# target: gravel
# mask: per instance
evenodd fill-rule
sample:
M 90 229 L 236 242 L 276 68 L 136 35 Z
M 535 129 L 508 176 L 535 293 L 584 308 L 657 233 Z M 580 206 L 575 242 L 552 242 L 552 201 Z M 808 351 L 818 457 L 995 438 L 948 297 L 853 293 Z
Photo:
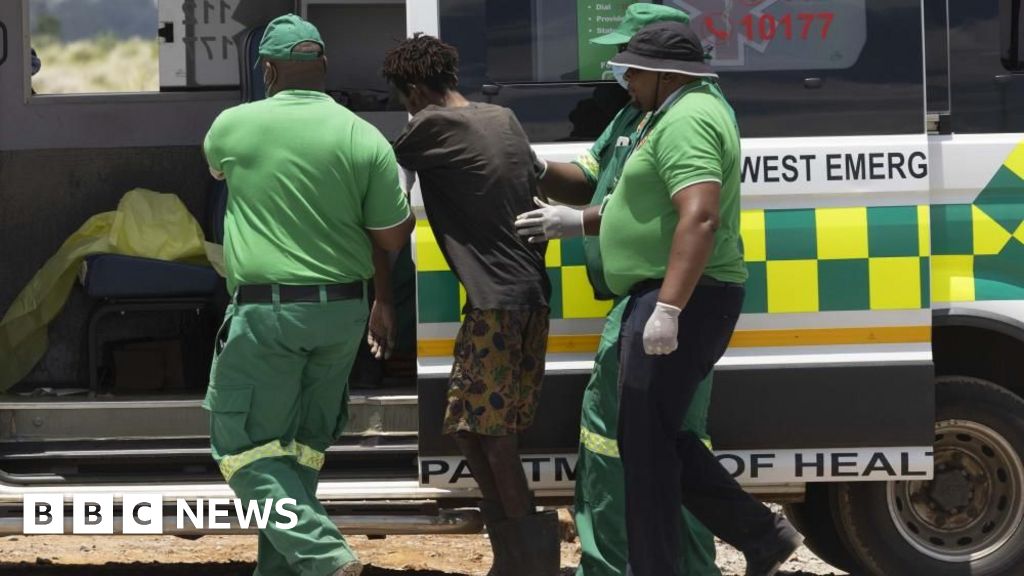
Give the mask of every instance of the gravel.
M 7 576 L 99 576 L 248 576 L 252 574 L 256 548 L 256 536 L 205 536 L 192 541 L 172 536 L 68 536 L 13 536 L 0 538 L 0 574 Z M 350 542 L 368 568 L 363 576 L 483 576 L 489 567 L 490 552 L 486 534 L 452 536 L 392 536 L 385 539 L 372 539 L 362 536 L 351 536 Z M 838 576 L 846 574 L 823 562 L 804 547 L 784 566 L 779 576 Z M 718 564 L 724 576 L 742 576 L 745 564 L 741 553 L 718 541 Z M 562 542 L 562 562 L 564 576 L 570 576 L 579 560 L 579 546 L 568 528 L 562 535 L 571 542 Z

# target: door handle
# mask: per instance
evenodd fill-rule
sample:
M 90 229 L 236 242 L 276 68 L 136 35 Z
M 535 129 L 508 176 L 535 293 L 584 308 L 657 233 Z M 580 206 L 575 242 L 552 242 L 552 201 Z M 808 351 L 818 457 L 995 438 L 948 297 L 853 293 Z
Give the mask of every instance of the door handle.
M 6 61 L 8 57 L 8 34 L 6 25 L 2 22 L 0 22 L 0 33 L 2 33 L 2 43 L 0 43 L 0 50 L 2 50 L 2 54 L 0 54 L 0 66 L 2 66 Z
M 804 79 L 803 84 L 806 89 L 819 89 L 823 87 L 824 83 L 823 79 L 819 77 L 810 77 Z
M 996 84 L 1003 85 L 1007 84 L 1015 80 L 1015 79 L 1019 81 L 1024 80 L 1024 74 L 1016 73 L 1011 73 L 1009 74 L 1001 74 L 994 76 L 994 80 Z
M 167 43 L 174 43 L 174 22 L 162 22 L 157 32 L 157 36 L 162 39 Z

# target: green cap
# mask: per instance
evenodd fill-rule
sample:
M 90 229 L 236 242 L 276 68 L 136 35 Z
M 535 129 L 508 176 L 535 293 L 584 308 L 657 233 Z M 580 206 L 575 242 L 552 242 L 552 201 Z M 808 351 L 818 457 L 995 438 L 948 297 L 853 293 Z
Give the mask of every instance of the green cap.
M 309 61 L 318 59 L 320 54 L 305 52 L 292 52 L 295 46 L 305 42 L 314 42 L 323 48 L 324 44 L 316 27 L 309 22 L 294 14 L 288 14 L 277 18 L 268 24 L 259 46 L 259 57 L 280 60 L 288 60 Z
M 682 11 L 671 7 L 643 2 L 631 4 L 627 9 L 624 18 L 616 30 L 610 33 L 590 40 L 592 44 L 607 45 L 616 45 L 627 44 L 635 33 L 650 23 L 674 21 L 689 23 L 689 15 Z

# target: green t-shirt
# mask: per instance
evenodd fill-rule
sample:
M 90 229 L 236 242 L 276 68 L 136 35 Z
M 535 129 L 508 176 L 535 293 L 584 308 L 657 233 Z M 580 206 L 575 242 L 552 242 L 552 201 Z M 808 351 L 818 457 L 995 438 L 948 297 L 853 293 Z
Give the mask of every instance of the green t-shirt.
M 673 236 L 678 223 L 678 214 L 671 198 L 682 189 L 701 182 L 716 182 L 721 184 L 719 227 L 715 234 L 713 251 L 703 274 L 724 282 L 744 283 L 747 275 L 739 232 L 740 198 L 740 138 L 731 107 L 704 84 L 686 89 L 671 107 L 659 114 L 626 163 L 617 186 L 604 208 L 599 239 L 608 286 L 617 294 L 624 295 L 640 280 L 664 278 Z
M 228 286 L 232 291 L 237 285 L 274 283 L 298 285 L 353 282 L 373 277 L 371 243 L 366 229 L 386 229 L 402 223 L 409 215 L 408 203 L 399 183 L 398 167 L 391 147 L 379 131 L 322 92 L 287 90 L 265 100 L 232 107 L 218 116 L 206 137 L 204 149 L 211 168 L 225 173 L 229 187 L 224 244 Z
M 646 115 L 635 106 L 631 104 L 624 107 L 615 117 L 587 152 L 580 155 L 574 162 L 581 170 L 588 181 L 595 191 L 590 205 L 601 205 L 606 197 L 612 192 L 621 174 L 623 165 L 631 149 L 632 141 L 638 126 Z M 595 299 L 604 300 L 613 298 L 614 294 L 606 283 L 599 238 L 595 236 L 584 236 L 583 241 L 587 275 L 593 289 Z

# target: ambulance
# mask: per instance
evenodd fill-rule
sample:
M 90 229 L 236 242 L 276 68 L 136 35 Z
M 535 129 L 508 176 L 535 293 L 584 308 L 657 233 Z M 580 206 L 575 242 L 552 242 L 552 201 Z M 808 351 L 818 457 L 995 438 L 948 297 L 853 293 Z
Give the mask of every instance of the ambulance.
M 1024 574 L 1024 7 L 1021 0 L 661 0 L 687 12 L 709 50 L 743 134 L 742 236 L 750 275 L 742 317 L 728 351 L 716 367 L 709 433 L 718 459 L 748 490 L 765 500 L 781 503 L 816 555 L 850 574 L 917 576 Z M 88 217 L 115 208 L 124 192 L 139 187 L 177 195 L 216 242 L 218 206 L 199 145 L 214 116 L 231 105 L 263 96 L 250 64 L 261 25 L 290 10 L 317 24 L 327 44 L 329 93 L 394 139 L 409 118 L 378 72 L 383 54 L 399 38 L 418 31 L 438 36 L 460 49 L 460 89 L 470 98 L 512 108 L 542 158 L 568 162 L 583 153 L 628 98 L 607 73 L 613 51 L 587 42 L 617 27 L 629 0 L 138 0 L 150 9 L 159 73 L 151 92 L 54 94 L 34 89 L 48 69 L 33 77 L 29 54 L 46 30 L 39 22 L 70 9 L 62 0 L 9 0 L 0 5 L 0 306 L 7 309 L 43 264 Z M 161 493 L 166 501 L 230 496 L 209 455 L 207 418 L 201 408 L 213 335 L 227 297 L 222 287 L 174 291 L 184 271 L 150 260 L 73 270 L 81 277 L 48 329 L 48 347 L 26 375 L 0 392 L 0 534 L 20 534 L 23 499 L 34 493 L 89 494 Z M 444 262 L 415 188 L 411 195 L 419 220 L 408 250 L 396 260 L 404 349 L 384 365 L 367 362 L 354 373 L 349 427 L 329 453 L 318 495 L 344 532 L 365 534 L 470 533 L 481 529 L 472 479 L 454 444 L 440 433 L 445 391 L 465 293 Z M 553 293 L 547 374 L 536 424 L 522 437 L 523 465 L 543 505 L 571 505 L 582 399 L 608 302 L 595 300 L 587 282 L 581 241 L 552 241 L 546 257 Z M 88 8 L 117 23 L 125 2 Z M 165 533 L 190 537 L 204 532 L 167 525 Z M 93 15 L 65 20 L 64 27 L 87 26 Z

